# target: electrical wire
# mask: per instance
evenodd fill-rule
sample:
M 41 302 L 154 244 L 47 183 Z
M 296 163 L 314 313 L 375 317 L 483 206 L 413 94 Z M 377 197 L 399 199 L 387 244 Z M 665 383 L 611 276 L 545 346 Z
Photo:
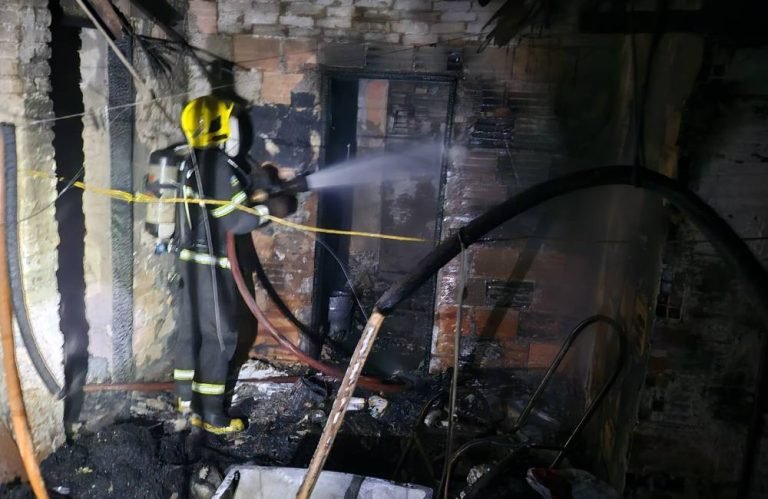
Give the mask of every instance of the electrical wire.
M 16 221 L 17 225 L 23 222 L 30 220 L 43 213 L 55 205 L 66 192 L 73 187 L 77 183 L 82 181 L 78 180 L 84 175 L 85 165 L 84 163 L 75 174 L 68 180 L 64 177 L 57 177 L 53 174 L 49 174 L 36 170 L 17 170 L 23 173 L 28 174 L 34 177 L 55 178 L 60 182 L 67 182 L 65 186 L 60 190 L 55 198 L 44 206 L 30 214 Z M 124 113 L 127 108 L 123 107 L 120 113 L 108 119 L 107 128 L 119 117 Z M 0 225 L 6 225 L 3 220 Z
M 320 55 L 320 49 L 312 50 L 297 51 L 280 55 L 233 61 L 211 54 L 223 61 L 230 62 L 236 67 L 247 68 L 246 64 L 250 64 L 301 55 Z M 157 95 L 153 92 L 150 98 L 137 100 L 131 103 L 105 107 L 105 112 L 126 107 L 134 107 L 144 104 L 152 104 L 158 101 L 188 96 L 190 92 L 180 92 L 171 94 Z M 85 112 L 50 118 L 42 118 L 30 120 L 26 120 L 22 117 L 17 118 L 27 122 L 17 128 L 26 128 L 56 121 L 81 117 L 94 113 L 94 111 L 85 111 Z M 427 47 L 437 47 L 438 43 L 426 43 L 382 51 L 376 55 L 384 56 L 421 49 Z M 458 41 L 475 39 L 482 35 L 466 35 L 447 39 L 440 43 L 448 44 Z M 221 90 L 234 88 L 237 84 L 233 82 L 209 87 L 213 90 Z M 249 76 L 255 79 L 261 78 L 260 73 L 242 75 L 247 82 Z M 172 118 L 164 111 L 162 112 L 168 119 L 173 122 Z M 100 68 L 103 66 L 87 66 L 91 68 Z M 351 41 L 348 45 L 354 45 Z
M 47 203 L 42 207 L 30 214 L 22 218 L 18 219 L 15 223 L 17 225 L 32 219 L 39 215 L 40 215 L 55 205 L 65 193 L 77 183 L 79 178 L 84 174 L 84 165 L 78 171 L 59 192 L 53 200 Z M 8 226 L 5 221 L 0 222 L 0 226 Z
M 347 268 L 338 256 L 328 244 L 320 238 L 314 237 L 315 241 L 323 247 L 332 257 L 336 261 L 344 275 L 351 292 L 361 313 L 366 320 L 367 321 L 369 317 L 358 295 L 355 290 L 355 286 Z M 309 237 L 308 232 L 302 232 L 305 234 Z

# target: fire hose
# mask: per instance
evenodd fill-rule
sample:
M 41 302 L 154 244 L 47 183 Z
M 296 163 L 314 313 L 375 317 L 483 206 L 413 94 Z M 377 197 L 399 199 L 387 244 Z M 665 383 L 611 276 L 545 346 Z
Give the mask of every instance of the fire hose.
M 510 198 L 474 219 L 436 247 L 415 266 L 413 271 L 399 280 L 379 299 L 359 341 L 302 484 L 297 495 L 297 499 L 309 499 L 343 421 L 351 394 L 358 382 L 361 371 L 385 317 L 441 268 L 460 253 L 461 249 L 474 243 L 487 233 L 513 217 L 556 197 L 592 187 L 618 185 L 633 186 L 655 192 L 672 203 L 686 215 L 712 243 L 727 263 L 732 266 L 743 279 L 751 292 L 759 315 L 768 325 L 768 273 L 746 244 L 717 212 L 694 193 L 675 180 L 648 169 L 619 165 L 580 171 L 538 184 Z M 763 400 L 757 400 L 749 436 L 761 424 L 760 413 Z M 751 438 L 747 447 L 757 445 L 757 439 Z
M 231 271 L 237 286 L 238 290 L 246 305 L 254 316 L 276 342 L 296 357 L 307 366 L 333 378 L 340 379 L 344 378 L 344 371 L 324 363 L 309 356 L 285 337 L 271 322 L 267 316 L 257 304 L 255 299 L 248 289 L 246 282 L 241 270 L 237 256 L 235 236 L 231 233 L 227 233 L 227 252 L 231 267 Z M 363 376 L 358 372 L 360 386 L 369 390 L 386 393 L 394 393 L 402 390 L 404 385 L 384 382 L 375 378 Z

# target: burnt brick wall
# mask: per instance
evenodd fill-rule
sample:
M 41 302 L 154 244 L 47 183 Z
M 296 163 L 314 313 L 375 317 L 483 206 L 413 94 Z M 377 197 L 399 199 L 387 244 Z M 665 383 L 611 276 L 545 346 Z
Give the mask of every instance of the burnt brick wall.
M 482 28 L 501 2 L 482 7 L 476 2 L 461 1 L 385 0 L 328 0 L 317 2 L 297 1 L 267 2 L 247 0 L 191 0 L 188 4 L 188 34 L 194 43 L 231 58 L 238 64 L 234 74 L 234 90 L 255 109 L 251 114 L 260 139 L 252 150 L 256 158 L 273 159 L 288 171 L 310 171 L 315 169 L 322 157 L 321 134 L 321 71 L 318 62 L 330 62 L 335 66 L 351 65 L 359 55 L 354 48 L 366 48 L 360 42 L 371 43 L 369 61 L 375 60 L 385 70 L 416 69 L 409 59 L 387 58 L 391 47 L 405 47 L 451 41 L 477 40 Z M 310 321 L 314 264 L 314 245 L 311 236 L 276 226 L 253 236 L 268 274 L 296 314 L 305 321 Z M 257 336 L 253 355 L 271 360 L 290 361 L 291 357 L 274 345 L 263 332 Z M 317 199 L 310 194 L 302 200 L 298 220 L 315 224 Z M 260 301 L 280 329 L 291 338 L 295 338 L 295 329 L 283 320 L 264 297 L 260 295 Z M 193 76 L 190 86 L 194 95 L 204 93 L 211 89 Z M 445 66 L 444 53 L 436 51 L 439 61 Z M 345 47 L 353 47 L 351 55 L 343 55 Z M 422 332 L 428 346 L 429 330 Z
M 18 167 L 18 231 L 21 268 L 32 331 L 47 365 L 61 385 L 63 378 L 61 335 L 58 310 L 60 298 L 56 281 L 58 235 L 53 206 L 56 190 L 52 127 L 53 105 L 50 96 L 50 34 L 51 14 L 46 0 L 8 0 L 0 4 L 0 102 L 0 122 L 14 124 L 16 128 L 16 148 Z M 48 392 L 32 364 L 19 335 L 15 334 L 16 350 L 15 354 L 36 455 L 42 460 L 64 442 L 63 419 L 63 403 Z M 25 475 L 13 437 L 4 382 L 0 373 L 0 483 Z M 47 178 L 34 178 L 28 170 L 35 170 L 51 176 Z
M 664 257 L 664 268 L 656 309 L 656 321 L 638 423 L 633 439 L 627 487 L 631 497 L 682 497 L 721 498 L 736 497 L 756 388 L 758 363 L 765 331 L 746 289 L 702 234 L 683 220 L 672 227 Z M 691 187 L 725 217 L 740 236 L 757 239 L 747 243 L 765 265 L 768 261 L 768 248 L 763 240 L 768 216 L 768 185 L 765 181 L 768 127 L 767 91 L 764 82 L 743 72 L 744 64 L 766 65 L 766 52 L 743 51 L 721 67 L 722 76 L 701 82 L 690 100 L 682 126 L 682 148 L 690 166 L 685 173 Z M 764 437 L 751 497 L 765 497 L 768 491 Z

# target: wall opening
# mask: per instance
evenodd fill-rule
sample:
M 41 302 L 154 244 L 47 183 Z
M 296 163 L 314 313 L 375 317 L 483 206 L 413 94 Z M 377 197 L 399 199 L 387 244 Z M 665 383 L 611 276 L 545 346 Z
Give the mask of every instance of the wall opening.
M 59 239 L 57 279 L 61 299 L 59 307 L 60 325 L 64 338 L 64 357 L 65 391 L 69 394 L 65 400 L 64 418 L 66 426 L 76 421 L 83 403 L 83 394 L 81 389 L 85 382 L 88 368 L 88 324 L 85 312 L 84 248 L 85 226 L 82 190 L 71 188 L 71 180 L 82 178 L 84 173 L 83 132 L 82 120 L 78 118 L 63 118 L 70 115 L 78 115 L 84 112 L 83 95 L 80 88 L 79 51 L 81 47 L 80 28 L 66 25 L 59 2 L 53 0 L 49 5 L 52 15 L 51 38 L 51 96 L 55 117 L 59 118 L 53 126 L 56 175 L 64 180 L 57 185 L 58 195 L 55 205 Z
M 341 343 L 342 350 L 353 350 L 365 319 L 357 304 L 358 298 L 367 314 L 377 298 L 431 249 L 441 224 L 443 181 L 441 144 L 445 143 L 453 85 L 450 80 L 408 79 L 376 75 L 329 74 L 327 78 L 327 106 L 325 169 L 348 159 L 384 154 L 391 155 L 392 167 L 400 167 L 395 162 L 408 161 L 409 177 L 398 175 L 396 179 L 388 178 L 388 166 L 382 168 L 381 181 L 330 190 L 319 196 L 318 221 L 320 226 L 388 234 L 398 234 L 425 238 L 426 244 L 366 238 L 341 238 L 328 235 L 323 240 L 347 268 L 351 287 L 340 265 L 321 243 L 316 253 L 317 271 L 315 306 L 317 324 L 326 324 L 330 297 L 353 291 L 358 296 L 347 301 L 353 312 L 350 330 L 339 333 L 336 325 L 330 325 L 331 340 Z M 427 369 L 435 299 L 435 281 L 434 277 L 399 308 L 386 322 L 369 361 L 370 370 L 382 375 Z M 434 151 L 422 156 L 420 150 L 428 143 L 438 144 Z M 416 150 L 419 159 L 411 160 Z

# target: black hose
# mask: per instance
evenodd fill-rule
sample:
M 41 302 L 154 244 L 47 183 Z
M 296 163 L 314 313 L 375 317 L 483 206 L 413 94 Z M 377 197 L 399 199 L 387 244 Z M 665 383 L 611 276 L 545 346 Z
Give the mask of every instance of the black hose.
M 6 239 L 5 243 L 8 257 L 8 265 L 13 309 L 18 325 L 21 338 L 35 369 L 49 392 L 58 397 L 62 397 L 62 389 L 47 365 L 36 342 L 27 312 L 19 250 L 17 194 L 17 165 L 15 127 L 10 124 L 2 123 L 1 127 L 4 147 L 4 170 L 6 189 L 6 217 L 4 221 L 6 228 Z
M 459 230 L 457 234 L 442 242 L 415 266 L 416 270 L 397 281 L 376 303 L 376 310 L 387 316 L 399 304 L 460 252 L 462 244 L 466 247 L 511 218 L 549 200 L 563 195 L 592 187 L 614 185 L 633 185 L 637 182 L 638 186 L 661 195 L 680 209 L 716 247 L 725 261 L 734 268 L 745 281 L 753 295 L 758 312 L 768 326 L 768 273 L 744 242 L 718 213 L 696 195 L 673 179 L 644 168 L 639 168 L 633 176 L 633 167 L 624 165 L 602 167 L 569 174 L 534 186 L 512 197 L 481 215 Z

